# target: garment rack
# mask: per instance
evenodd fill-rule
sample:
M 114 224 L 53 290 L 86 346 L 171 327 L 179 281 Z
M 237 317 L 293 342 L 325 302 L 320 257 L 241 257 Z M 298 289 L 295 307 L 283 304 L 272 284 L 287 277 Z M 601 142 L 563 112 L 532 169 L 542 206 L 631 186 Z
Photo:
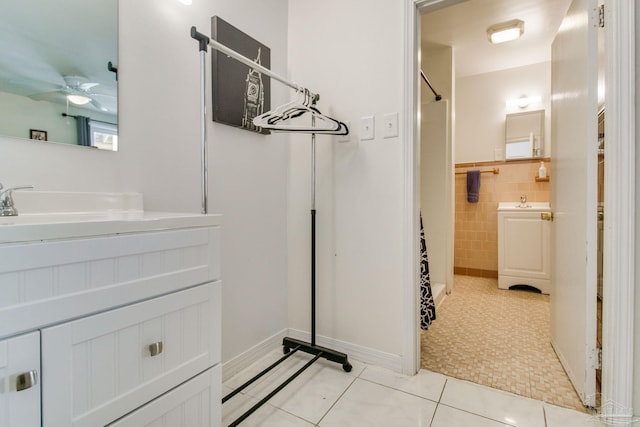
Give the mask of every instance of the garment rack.
M 495 175 L 499 174 L 500 173 L 500 169 L 498 168 L 493 168 L 489 170 L 481 170 L 480 173 L 491 173 Z M 468 173 L 466 172 L 468 171 L 464 171 L 462 172 L 455 172 L 456 175 L 460 175 Z M 471 170 L 473 169 L 468 169 Z
M 315 295 L 316 281 L 315 277 L 316 265 L 316 211 L 315 207 L 316 167 L 316 135 L 312 132 L 312 156 L 311 160 L 312 176 L 311 239 L 311 341 L 307 342 L 289 337 L 285 337 L 282 342 L 284 355 L 271 365 L 222 398 L 222 403 L 226 402 L 298 351 L 310 354 L 315 356 L 278 386 L 229 425 L 229 427 L 236 427 L 320 358 L 341 364 L 344 371 L 349 372 L 353 369 L 347 355 L 338 351 L 316 345 L 316 300 Z M 200 98 L 201 120 L 202 178 L 202 213 L 207 214 L 207 164 L 206 131 L 205 78 L 205 57 L 209 46 L 270 77 L 298 91 L 303 91 L 307 89 L 280 76 L 268 69 L 220 43 L 197 31 L 195 25 L 191 30 L 191 37 L 199 42 L 200 62 L 200 78 L 201 94 Z M 315 102 L 319 99 L 319 94 L 308 92 Z M 312 118 L 313 126 L 316 118 Z

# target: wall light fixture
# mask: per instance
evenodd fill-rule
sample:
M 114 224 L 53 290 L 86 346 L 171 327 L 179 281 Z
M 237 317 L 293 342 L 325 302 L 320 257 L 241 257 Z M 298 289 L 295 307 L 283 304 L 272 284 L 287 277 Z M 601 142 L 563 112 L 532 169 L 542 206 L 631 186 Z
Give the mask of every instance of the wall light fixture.
M 542 100 L 541 96 L 528 96 L 524 95 L 520 97 L 515 99 L 510 99 L 506 101 L 507 108 L 513 108 L 517 107 L 523 109 L 528 107 L 533 104 L 541 104 Z

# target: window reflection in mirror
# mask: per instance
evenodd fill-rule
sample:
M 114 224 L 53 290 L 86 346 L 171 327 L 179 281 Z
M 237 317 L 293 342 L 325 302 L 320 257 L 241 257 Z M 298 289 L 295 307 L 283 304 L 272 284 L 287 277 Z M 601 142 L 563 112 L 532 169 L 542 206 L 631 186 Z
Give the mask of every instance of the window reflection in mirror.
M 505 124 L 505 159 L 508 160 L 544 157 L 544 109 L 511 114 L 507 114 Z
M 106 66 L 110 61 L 117 69 L 117 18 L 118 0 L 20 0 L 4 2 L 0 16 L 0 135 L 30 139 L 30 129 L 38 129 L 46 132 L 48 142 L 56 142 L 117 151 L 117 75 Z M 89 119 L 79 121 L 77 117 Z

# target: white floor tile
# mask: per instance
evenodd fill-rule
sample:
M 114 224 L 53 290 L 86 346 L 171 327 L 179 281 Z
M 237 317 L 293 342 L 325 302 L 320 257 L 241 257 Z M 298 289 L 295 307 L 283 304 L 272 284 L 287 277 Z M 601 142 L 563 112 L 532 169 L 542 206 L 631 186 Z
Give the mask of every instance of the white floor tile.
M 271 399 L 270 403 L 275 406 L 313 423 L 317 423 L 353 382 L 356 378 L 348 373 L 344 372 L 341 365 L 325 363 L 318 361 L 305 371 Z M 278 380 L 281 382 L 294 372 L 293 370 Z
M 440 404 L 437 408 L 433 421 L 430 427 L 512 427 L 508 424 L 502 423 L 486 418 Z
M 325 427 L 353 427 L 357 426 L 376 427 L 405 427 L 428 426 L 430 425 L 437 403 L 364 380 L 357 379 L 350 387 L 322 420 L 318 426 Z
M 440 374 L 424 370 L 420 370 L 417 375 L 413 376 L 402 375 L 383 368 L 372 366 L 368 366 L 360 376 L 360 378 L 382 385 L 386 386 L 408 393 L 412 394 L 437 402 L 440 398 L 446 381 L 446 377 Z
M 293 415 L 272 406 L 267 403 L 260 408 L 241 423 L 242 427 L 310 427 L 314 425 L 307 422 Z M 222 425 L 226 426 L 233 422 L 255 404 L 259 400 L 243 394 L 238 394 L 224 404 L 223 405 L 223 416 Z
M 224 385 L 232 389 L 235 389 L 275 362 L 284 355 L 283 354 L 281 349 L 277 349 L 269 352 L 248 367 L 244 369 L 224 382 Z M 277 371 L 285 370 L 287 365 L 291 362 L 290 358 L 283 362 L 271 371 L 269 372 L 268 376 L 278 376 L 281 374 Z M 264 377 L 256 381 L 251 387 L 254 387 L 265 379 Z
M 449 378 L 447 382 L 440 402 L 446 405 L 488 418 L 501 422 L 519 427 L 545 427 L 545 423 L 542 402 L 518 396 L 471 383 Z
M 547 424 L 547 427 L 595 427 L 599 425 L 596 418 L 590 415 L 573 410 L 559 407 L 552 405 L 544 404 L 545 415 Z

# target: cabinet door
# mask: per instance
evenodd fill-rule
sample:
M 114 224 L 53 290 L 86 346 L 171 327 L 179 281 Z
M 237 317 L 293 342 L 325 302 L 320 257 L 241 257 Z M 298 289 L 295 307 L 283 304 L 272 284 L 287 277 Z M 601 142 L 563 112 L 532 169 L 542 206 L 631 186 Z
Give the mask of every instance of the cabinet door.
M 94 427 L 108 424 L 218 363 L 220 359 L 220 282 L 207 284 L 42 330 L 43 427 Z
M 177 427 L 218 427 L 221 423 L 221 365 L 217 366 L 203 373 L 184 384 L 156 399 L 132 413 L 108 426 L 109 427 L 162 427 L 166 426 Z
M 40 385 L 39 378 L 40 356 L 40 342 L 39 331 L 0 341 L 0 427 L 33 427 L 40 426 Z
M 550 279 L 550 231 L 549 222 L 541 220 L 539 211 L 529 213 L 499 213 L 499 236 L 500 242 L 499 249 L 499 273 L 505 275 L 525 278 Z

